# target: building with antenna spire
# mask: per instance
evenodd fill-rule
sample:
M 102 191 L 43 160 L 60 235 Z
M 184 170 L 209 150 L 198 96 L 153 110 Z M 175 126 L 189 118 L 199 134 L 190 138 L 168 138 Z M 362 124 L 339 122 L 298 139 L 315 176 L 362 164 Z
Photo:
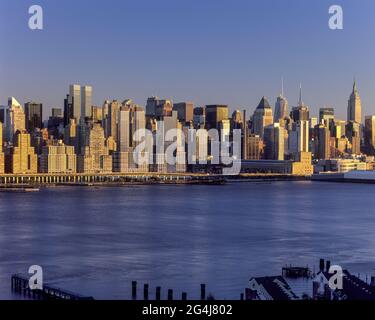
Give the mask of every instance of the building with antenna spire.
M 347 120 L 349 121 L 353 121 L 359 123 L 363 122 L 362 121 L 362 116 L 361 99 L 359 95 L 357 84 L 356 80 L 354 79 L 353 89 L 348 102 L 348 109 Z
M 302 99 L 302 85 L 300 85 L 299 97 L 299 101 L 297 106 L 292 108 L 291 114 L 291 118 L 292 118 L 294 122 L 301 121 L 308 121 L 310 117 L 309 112 L 309 107 L 306 105 L 304 103 Z
M 274 122 L 279 122 L 279 120 L 284 119 L 288 117 L 289 108 L 287 99 L 284 96 L 284 83 L 282 78 L 281 90 L 281 94 L 277 97 L 277 100 L 275 106 Z

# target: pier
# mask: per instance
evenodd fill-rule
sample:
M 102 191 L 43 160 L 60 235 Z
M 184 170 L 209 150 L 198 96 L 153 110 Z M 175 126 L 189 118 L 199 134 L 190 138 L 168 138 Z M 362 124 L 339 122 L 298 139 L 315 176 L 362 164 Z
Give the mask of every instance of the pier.
M 29 278 L 16 274 L 11 277 L 11 286 L 13 291 L 28 297 L 29 299 L 38 300 L 94 300 L 93 297 L 89 297 L 78 294 L 65 290 L 46 285 L 43 285 L 43 289 L 36 289 L 32 290 L 29 286 Z
M 168 173 L 163 174 L 155 173 L 127 173 L 123 174 L 119 173 L 110 173 L 102 174 L 98 173 L 88 174 L 83 174 L 79 173 L 73 174 L 45 174 L 40 173 L 36 174 L 6 174 L 0 175 L 0 186 L 4 187 L 21 186 L 63 185 L 81 185 L 85 186 L 92 185 L 116 185 L 139 184 L 222 184 L 226 181 L 225 177 L 218 175 L 196 174 L 190 174 Z

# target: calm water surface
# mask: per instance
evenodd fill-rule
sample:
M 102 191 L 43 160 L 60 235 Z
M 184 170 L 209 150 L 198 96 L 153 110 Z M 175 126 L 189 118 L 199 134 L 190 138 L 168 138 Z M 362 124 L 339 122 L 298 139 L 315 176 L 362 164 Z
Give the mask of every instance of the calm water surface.
M 10 292 L 10 275 L 16 272 L 26 273 L 30 265 L 37 264 L 43 267 L 45 278 L 49 283 L 79 293 L 105 299 L 129 299 L 131 295 L 131 280 L 137 280 L 142 287 L 145 282 L 150 283 L 150 296 L 154 298 L 154 287 L 161 286 L 164 299 L 168 288 L 173 288 L 176 296 L 180 297 L 182 291 L 188 291 L 188 298 L 199 298 L 199 283 L 207 283 L 207 292 L 212 292 L 216 298 L 237 299 L 251 276 L 279 274 L 284 263 L 317 266 L 319 257 L 327 258 L 357 273 L 370 275 L 375 269 L 375 185 L 365 185 L 310 182 L 278 182 L 270 184 L 240 183 L 221 186 L 146 186 L 109 188 L 50 188 L 31 194 L 0 193 L 0 299 L 18 298 Z

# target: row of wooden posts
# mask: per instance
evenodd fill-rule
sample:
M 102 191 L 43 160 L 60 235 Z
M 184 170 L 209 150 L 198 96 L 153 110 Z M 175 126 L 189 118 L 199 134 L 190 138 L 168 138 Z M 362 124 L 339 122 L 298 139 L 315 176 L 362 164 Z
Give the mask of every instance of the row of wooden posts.
M 149 291 L 149 284 L 144 284 L 143 291 L 143 300 L 150 300 Z M 137 281 L 132 281 L 132 300 L 137 300 Z M 201 288 L 200 295 L 200 300 L 206 300 L 206 285 L 201 283 L 200 288 Z M 157 288 L 156 286 L 155 296 L 155 300 L 160 301 L 161 299 L 161 288 L 159 285 Z M 168 289 L 167 294 L 167 300 L 170 301 L 174 300 L 173 290 L 172 289 Z M 182 292 L 181 299 L 183 301 L 187 300 L 187 294 L 186 292 Z

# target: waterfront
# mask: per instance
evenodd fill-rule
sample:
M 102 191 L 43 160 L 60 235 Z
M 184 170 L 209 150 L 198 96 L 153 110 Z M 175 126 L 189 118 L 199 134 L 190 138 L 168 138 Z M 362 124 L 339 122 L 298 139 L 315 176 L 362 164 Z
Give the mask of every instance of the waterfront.
M 354 273 L 370 274 L 375 266 L 374 238 L 375 220 L 373 209 L 375 202 L 373 185 L 326 183 L 305 181 L 266 183 L 231 183 L 221 186 L 207 186 L 167 185 L 90 188 L 59 187 L 42 189 L 40 193 L 0 193 L 0 298 L 11 298 L 10 275 L 16 272 L 26 272 L 30 265 L 38 264 L 43 267 L 46 280 L 51 284 L 97 298 L 130 299 L 131 295 L 131 281 L 136 279 L 141 287 L 146 282 L 150 284 L 150 297 L 154 298 L 154 288 L 162 285 L 162 297 L 166 298 L 166 289 L 173 288 L 178 298 L 183 290 L 188 292 L 188 298 L 199 298 L 199 283 L 207 283 L 207 292 L 212 292 L 216 298 L 238 299 L 250 276 L 279 274 L 284 264 L 317 265 L 320 257 L 326 258 L 349 269 Z

